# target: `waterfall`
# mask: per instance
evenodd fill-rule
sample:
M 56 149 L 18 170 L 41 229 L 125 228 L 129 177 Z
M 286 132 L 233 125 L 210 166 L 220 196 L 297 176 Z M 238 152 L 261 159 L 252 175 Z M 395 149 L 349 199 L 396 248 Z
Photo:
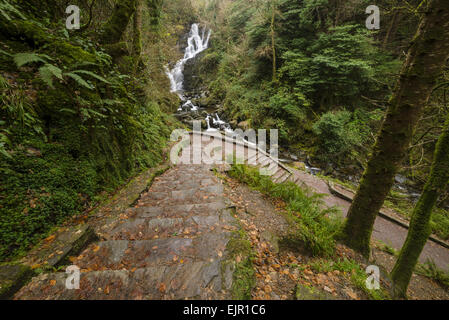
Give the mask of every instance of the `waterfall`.
M 185 53 L 183 58 L 177 62 L 173 69 L 170 70 L 166 67 L 166 73 L 170 81 L 171 87 L 171 92 L 177 93 L 180 98 L 183 102 L 186 102 L 184 106 L 188 106 L 193 105 L 190 101 L 186 101 L 186 99 L 183 94 L 183 84 L 184 78 L 183 74 L 185 65 L 187 61 L 195 57 L 202 52 L 208 48 L 209 41 L 211 33 L 211 30 L 208 31 L 206 36 L 206 28 L 202 29 L 201 37 L 199 33 L 199 25 L 195 23 L 192 26 L 188 38 L 188 45 L 185 50 Z M 194 106 L 196 111 L 197 107 Z
M 201 34 L 199 25 L 195 23 L 191 27 L 188 37 L 187 44 L 183 58 L 177 62 L 171 71 L 167 66 L 166 69 L 166 73 L 170 81 L 171 87 L 171 92 L 177 93 L 182 102 L 178 111 L 197 112 L 200 108 L 190 101 L 189 93 L 184 92 L 184 67 L 187 61 L 196 57 L 200 53 L 207 49 L 208 47 L 211 34 L 211 30 L 204 28 L 202 29 Z M 215 132 L 221 130 L 226 132 L 230 136 L 234 136 L 234 132 L 229 124 L 222 120 L 217 113 L 213 115 L 209 113 L 205 119 L 208 128 L 207 132 Z

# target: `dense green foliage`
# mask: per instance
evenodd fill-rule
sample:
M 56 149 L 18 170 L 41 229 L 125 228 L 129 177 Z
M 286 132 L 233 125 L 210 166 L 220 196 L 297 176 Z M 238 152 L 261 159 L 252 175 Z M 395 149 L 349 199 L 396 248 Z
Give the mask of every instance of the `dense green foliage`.
M 291 236 L 289 240 L 300 244 L 308 249 L 312 255 L 332 256 L 334 252 L 335 246 L 334 234 L 339 230 L 342 220 L 335 208 L 323 209 L 323 203 L 319 194 L 310 195 L 308 191 L 291 182 L 279 184 L 273 183 L 269 176 L 260 175 L 259 170 L 242 165 L 234 165 L 230 172 L 230 176 L 240 180 L 256 190 L 272 197 L 281 199 L 287 203 L 288 219 L 292 222 L 295 232 Z
M 386 99 L 400 63 L 392 54 L 379 48 L 372 33 L 365 29 L 363 16 L 364 2 L 357 4 L 360 11 L 346 17 L 337 24 L 333 21 L 338 13 L 331 9 L 334 4 L 330 1 L 303 1 L 278 0 L 274 1 L 237 1 L 223 8 L 222 18 L 216 17 L 214 21 L 218 29 L 213 50 L 204 59 L 214 58 L 217 76 L 209 85 L 211 92 L 211 100 L 224 101 L 224 108 L 236 123 L 248 120 L 253 127 L 278 128 L 283 145 L 317 145 L 317 158 L 342 162 L 349 159 L 345 154 L 346 145 L 360 145 L 373 138 L 365 132 L 375 130 L 381 119 L 379 115 L 375 117 L 370 116 L 372 112 L 377 112 L 379 108 L 372 105 L 366 100 L 373 97 Z M 320 120 L 322 114 L 347 109 L 346 117 L 354 117 L 357 125 L 344 127 L 344 132 L 351 137 L 335 148 L 326 144 L 318 127 L 330 120 L 327 114 Z M 271 66 L 274 54 L 271 44 L 270 20 L 275 9 L 275 25 L 276 81 L 272 79 Z M 365 155 L 367 150 L 354 149 L 355 156 Z M 315 16 L 322 9 L 323 17 Z M 211 3 L 206 11 L 215 9 Z
M 213 29 L 212 47 L 203 56 L 204 67 L 203 82 L 210 92 L 208 99 L 211 105 L 221 104 L 232 125 L 245 129 L 249 128 L 279 129 L 280 145 L 289 153 L 306 153 L 313 164 L 323 169 L 324 174 L 353 181 L 354 176 L 358 178 L 365 168 L 384 117 L 387 106 L 395 87 L 404 58 L 422 15 L 425 2 L 417 0 L 405 2 L 393 0 L 384 0 L 377 3 L 381 10 L 381 29 L 377 31 L 367 30 L 365 26 L 365 9 L 371 2 L 363 0 L 338 1 L 334 0 L 265 0 L 243 1 L 212 0 L 203 2 L 202 14 Z M 448 73 L 446 68 L 424 111 L 414 133 L 407 155 L 400 169 L 400 174 L 405 177 L 409 193 L 420 193 L 429 174 L 436 142 L 443 129 L 445 118 L 448 112 L 447 106 Z M 442 190 L 431 220 L 432 229 L 443 237 L 447 237 L 447 210 L 449 203 L 449 189 Z M 408 203 L 407 216 L 411 213 L 413 204 L 405 194 Z
M 91 26 L 80 31 L 69 31 L 65 29 L 65 6 L 55 1 L 13 1 L 1 0 L 0 5 L 0 24 L 2 28 L 0 41 L 0 170 L 0 260 L 8 259 L 24 251 L 45 235 L 52 227 L 85 210 L 93 207 L 102 197 L 102 191 L 111 191 L 144 168 L 155 166 L 162 160 L 164 147 L 175 121 L 162 111 L 177 107 L 167 98 L 161 104 L 162 88 L 158 96 L 148 91 L 148 81 L 158 73 L 162 73 L 163 60 L 150 64 L 145 61 L 135 70 L 136 58 L 130 51 L 113 59 L 110 50 L 99 45 L 97 39 L 101 37 L 101 24 L 106 22 L 114 7 L 99 3 L 92 11 L 100 18 Z M 121 26 L 124 36 L 120 40 L 127 45 L 133 42 L 126 24 Z M 141 30 L 156 39 L 160 32 L 149 30 L 154 27 L 144 23 Z M 83 14 L 81 23 L 86 25 L 90 18 Z M 82 1 L 79 6 L 87 13 L 89 8 Z M 152 77 L 148 72 L 149 67 L 158 70 Z M 38 7 L 44 7 L 48 10 L 41 13 Z

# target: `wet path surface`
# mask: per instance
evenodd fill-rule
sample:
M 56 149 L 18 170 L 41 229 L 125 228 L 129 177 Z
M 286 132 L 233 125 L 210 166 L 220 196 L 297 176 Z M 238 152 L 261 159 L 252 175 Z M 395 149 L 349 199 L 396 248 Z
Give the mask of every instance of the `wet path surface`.
M 157 179 L 147 193 L 143 194 L 137 206 L 124 212 L 118 219 L 113 219 L 98 227 L 96 231 L 103 241 L 92 244 L 80 255 L 71 259 L 72 263 L 81 269 L 80 290 L 67 290 L 65 283 L 67 278 L 66 273 L 53 273 L 41 275 L 35 278 L 14 297 L 18 299 L 125 299 L 129 300 L 150 299 L 229 299 L 233 278 L 233 270 L 222 265 L 226 255 L 226 247 L 236 227 L 236 222 L 223 195 L 223 187 L 208 166 L 181 166 L 173 168 Z
M 409 230 L 392 222 L 382 217 L 378 216 L 376 220 L 372 237 L 373 239 L 382 241 L 397 250 L 401 249 L 405 241 L 408 231 Z M 331 194 L 327 183 L 321 179 L 301 171 L 295 170 L 294 174 L 297 178 L 297 183 L 305 185 L 310 188 L 315 192 L 328 195 L 324 199 L 324 200 L 328 206 L 338 206 L 346 217 L 351 204 L 351 203 Z M 438 268 L 445 270 L 449 270 L 449 249 L 441 246 L 431 241 L 428 241 L 420 257 L 420 262 L 424 263 L 429 259 L 433 260 Z
M 69 260 L 81 269 L 80 290 L 67 290 L 66 285 L 67 274 L 60 272 L 39 275 L 17 293 L 14 299 L 125 299 L 129 300 L 154 299 L 232 299 L 231 290 L 233 282 L 233 269 L 226 267 L 228 258 L 227 245 L 238 226 L 232 212 L 233 203 L 225 196 L 222 183 L 211 170 L 211 165 L 190 165 L 194 155 L 199 152 L 206 164 L 217 158 L 227 159 L 230 154 L 236 153 L 249 159 L 249 163 L 270 171 L 275 182 L 291 181 L 301 186 L 306 186 L 315 192 L 327 195 L 324 199 L 327 206 L 339 206 L 346 215 L 351 203 L 330 194 L 329 188 L 326 182 L 307 173 L 286 168 L 264 153 L 256 152 L 250 146 L 214 140 L 209 136 L 198 139 L 202 144 L 188 148 L 181 152 L 178 164 L 156 179 L 149 191 L 144 193 L 135 207 L 126 210 L 118 217 L 107 219 L 101 224 L 94 225 L 95 230 L 101 241 L 92 244 L 78 256 Z M 376 221 L 373 237 L 400 250 L 407 233 L 406 229 L 380 217 Z M 447 270 L 449 263 L 449 250 L 429 241 L 421 257 L 422 263 L 428 258 L 433 259 L 438 267 Z

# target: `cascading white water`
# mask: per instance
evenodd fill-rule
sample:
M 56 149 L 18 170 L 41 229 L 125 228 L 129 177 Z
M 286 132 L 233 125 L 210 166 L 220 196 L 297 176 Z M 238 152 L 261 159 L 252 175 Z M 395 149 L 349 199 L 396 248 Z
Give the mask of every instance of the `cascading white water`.
M 188 36 L 187 47 L 186 46 L 184 57 L 176 63 L 176 65 L 170 70 L 166 67 L 166 73 L 170 81 L 171 87 L 171 92 L 177 93 L 182 102 L 181 106 L 177 111 L 188 111 L 193 112 L 198 111 L 198 107 L 192 103 L 193 102 L 184 95 L 184 68 L 186 63 L 208 48 L 211 32 L 212 31 L 205 28 L 201 31 L 201 36 L 199 25 L 195 23 L 192 26 Z M 214 131 L 223 130 L 229 134 L 233 132 L 230 125 L 219 118 L 218 114 L 212 115 L 209 114 L 205 119 L 208 127 L 207 131 Z
M 188 39 L 188 45 L 185 51 L 184 57 L 176 63 L 175 67 L 170 70 L 167 67 L 166 74 L 170 80 L 171 86 L 171 92 L 176 92 L 183 102 L 185 102 L 183 106 L 186 107 L 190 107 L 194 112 L 198 108 L 192 104 L 191 101 L 186 99 L 183 94 L 183 86 L 184 78 L 183 74 L 185 65 L 187 61 L 195 57 L 202 52 L 208 48 L 209 41 L 211 34 L 211 30 L 208 31 L 206 36 L 206 28 L 203 29 L 200 37 L 199 30 L 199 25 L 195 23 L 191 28 Z

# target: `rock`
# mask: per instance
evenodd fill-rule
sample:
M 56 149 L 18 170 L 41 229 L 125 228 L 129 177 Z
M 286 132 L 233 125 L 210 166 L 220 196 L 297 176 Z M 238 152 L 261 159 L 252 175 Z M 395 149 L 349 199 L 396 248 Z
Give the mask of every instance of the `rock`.
M 279 253 L 279 238 L 274 234 L 268 231 L 263 231 L 261 234 L 261 241 L 264 241 L 270 244 L 273 249 L 275 253 Z
M 271 293 L 271 299 L 274 300 L 278 301 L 282 299 L 276 294 L 277 293 L 271 292 Z
M 40 246 L 35 247 L 22 262 L 28 265 L 39 265 L 43 267 L 56 267 L 64 264 L 69 256 L 74 256 L 80 253 L 93 241 L 97 240 L 97 236 L 93 228 L 88 225 L 78 225 L 65 228 L 60 230 L 53 236 L 42 241 Z
M 32 278 L 33 272 L 30 267 L 24 265 L 18 264 L 8 264 L 0 266 L 0 300 L 5 300 L 9 299 L 24 285 Z

